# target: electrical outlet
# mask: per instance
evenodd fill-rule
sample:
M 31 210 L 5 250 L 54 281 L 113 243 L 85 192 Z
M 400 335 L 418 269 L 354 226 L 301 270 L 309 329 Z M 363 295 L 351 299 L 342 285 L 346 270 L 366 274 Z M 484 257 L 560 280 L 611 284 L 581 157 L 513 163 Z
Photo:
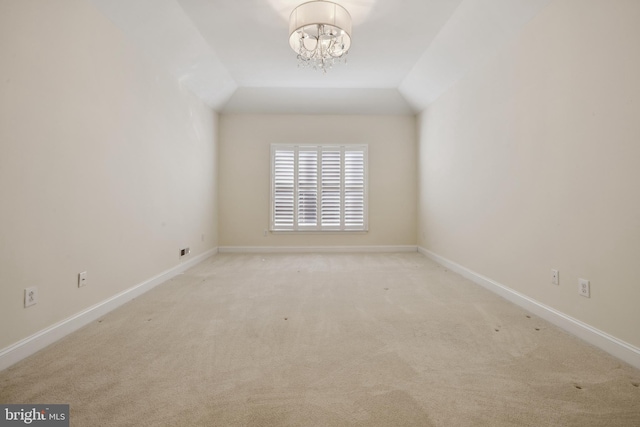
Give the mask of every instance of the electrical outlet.
M 587 298 L 590 298 L 590 284 L 589 280 L 583 279 L 579 279 L 579 294 Z
M 559 285 L 559 271 L 555 269 L 552 269 L 551 272 L 551 282 L 552 284 Z
M 38 291 L 37 287 L 28 287 L 30 288 L 25 288 L 24 293 L 24 306 L 25 308 L 36 304 L 38 300 Z
M 78 287 L 82 287 L 86 286 L 87 282 L 87 272 L 85 271 L 78 274 Z
M 266 237 L 267 237 L 268 233 L 268 231 L 269 230 L 265 229 L 263 231 L 263 236 Z
M 185 256 L 190 254 L 190 248 L 186 247 L 188 248 L 181 249 L 180 252 L 180 258 L 184 257 Z

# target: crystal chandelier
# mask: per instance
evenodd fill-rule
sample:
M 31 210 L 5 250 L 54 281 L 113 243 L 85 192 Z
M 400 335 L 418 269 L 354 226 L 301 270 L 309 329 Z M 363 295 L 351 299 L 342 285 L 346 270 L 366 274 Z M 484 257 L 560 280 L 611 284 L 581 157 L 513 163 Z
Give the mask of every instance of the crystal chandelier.
M 296 52 L 299 67 L 310 67 L 317 70 L 321 70 L 325 73 L 337 62 L 346 62 L 346 56 L 351 44 L 351 33 L 352 27 L 350 14 L 344 7 L 329 1 L 318 0 L 304 3 L 295 8 L 290 16 L 289 29 L 289 41 L 291 48 Z

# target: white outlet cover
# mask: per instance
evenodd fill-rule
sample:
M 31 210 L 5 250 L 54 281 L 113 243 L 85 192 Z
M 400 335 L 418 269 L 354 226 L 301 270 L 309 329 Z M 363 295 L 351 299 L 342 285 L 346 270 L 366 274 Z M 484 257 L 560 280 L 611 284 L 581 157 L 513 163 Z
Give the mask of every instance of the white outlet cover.
M 551 283 L 557 285 L 559 285 L 559 271 L 554 269 L 552 269 L 551 272 Z
M 24 293 L 24 306 L 25 308 L 36 304 L 38 300 L 38 291 L 37 287 L 28 287 L 30 288 L 25 288 Z
M 590 298 L 590 284 L 589 280 L 583 279 L 579 279 L 579 294 L 587 298 Z

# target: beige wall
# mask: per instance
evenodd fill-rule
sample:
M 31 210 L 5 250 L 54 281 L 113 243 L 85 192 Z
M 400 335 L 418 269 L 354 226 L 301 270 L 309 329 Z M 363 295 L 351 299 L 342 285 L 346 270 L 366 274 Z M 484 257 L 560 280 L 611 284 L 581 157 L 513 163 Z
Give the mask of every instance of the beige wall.
M 84 0 L 49 1 L 0 1 L 0 227 L 0 350 L 5 347 L 179 264 L 178 248 L 190 245 L 194 256 L 216 246 L 216 116 L 208 107 L 180 88 L 175 80 L 148 62 L 125 41 L 117 29 Z M 23 309 L 23 289 L 30 286 L 38 286 L 40 303 Z M 77 288 L 77 273 L 88 270 L 88 286 Z
M 640 1 L 561 0 L 552 2 L 508 48 L 463 79 L 419 117 L 419 245 L 640 348 L 640 283 L 637 268 L 640 258 L 640 54 Z M 591 299 L 578 296 L 578 277 L 591 280 Z M 550 284 L 550 269 L 560 269 L 560 287 Z
M 220 246 L 341 246 L 416 245 L 416 124 L 414 116 L 335 116 L 277 115 L 222 115 L 220 119 L 220 183 L 219 214 Z M 269 226 L 270 166 L 270 147 L 272 143 L 310 144 L 327 143 L 369 143 L 369 232 L 364 234 L 310 233 L 296 235 L 263 233 Z

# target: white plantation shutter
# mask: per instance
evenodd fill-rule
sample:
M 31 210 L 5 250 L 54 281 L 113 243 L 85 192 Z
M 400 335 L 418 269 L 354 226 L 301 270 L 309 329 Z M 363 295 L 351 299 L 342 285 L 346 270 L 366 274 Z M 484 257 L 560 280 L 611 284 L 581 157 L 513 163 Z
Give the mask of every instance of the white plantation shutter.
M 350 150 L 346 149 L 344 155 L 344 224 L 345 228 L 349 229 L 353 228 L 358 229 L 364 227 L 364 223 L 365 201 L 364 197 L 365 193 L 365 159 L 364 152 L 360 150 Z
M 338 147 L 337 151 L 332 149 L 322 151 L 321 191 L 321 226 L 327 228 L 335 228 L 339 229 L 341 224 L 341 209 L 342 203 L 341 199 L 342 177 L 341 152 Z
M 272 145 L 272 170 L 271 231 L 366 231 L 368 227 L 367 220 L 367 145 L 322 146 L 300 145 Z
M 316 227 L 318 220 L 318 154 L 317 150 L 310 150 L 302 149 L 298 151 L 297 198 L 298 212 L 297 210 L 298 225 L 300 228 L 307 227 Z
M 294 150 L 279 150 L 275 152 L 273 160 L 273 222 L 273 229 L 281 229 L 293 228 L 294 224 L 294 196 L 295 182 L 294 178 L 295 174 L 295 154 Z

